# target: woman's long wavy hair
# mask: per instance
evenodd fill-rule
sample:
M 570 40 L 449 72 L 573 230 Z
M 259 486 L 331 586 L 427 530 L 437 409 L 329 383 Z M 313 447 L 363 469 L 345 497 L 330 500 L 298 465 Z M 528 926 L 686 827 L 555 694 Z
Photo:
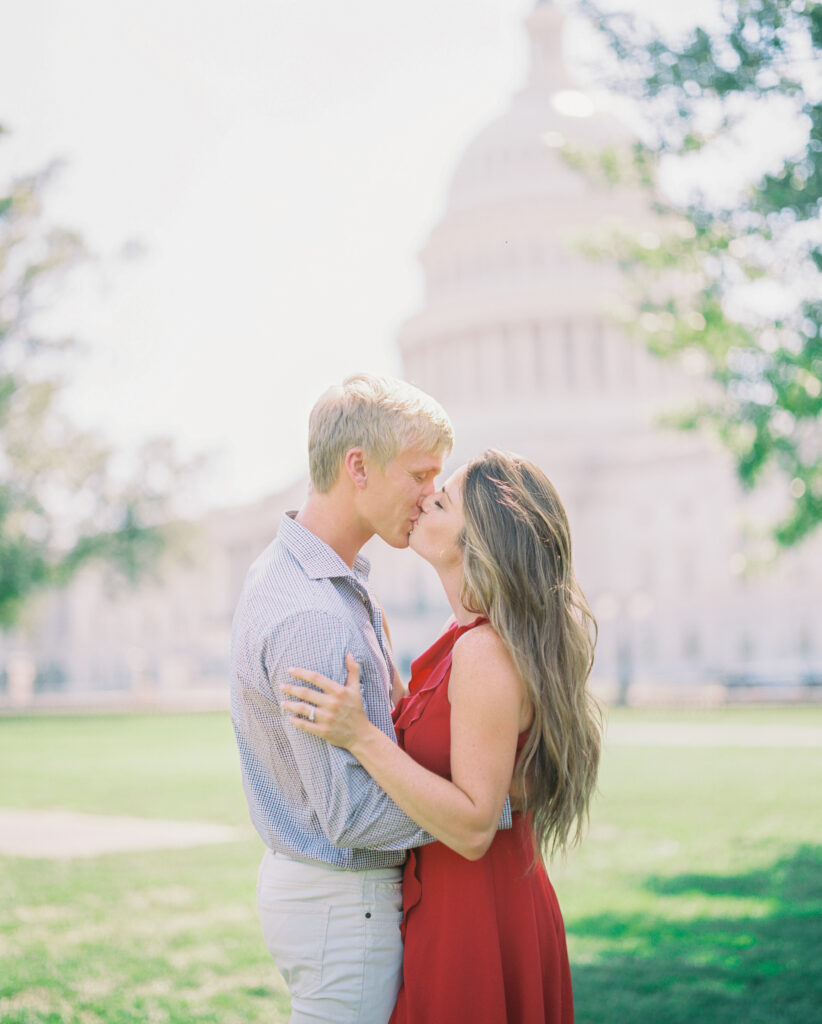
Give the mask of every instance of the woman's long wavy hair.
M 596 782 L 601 749 L 602 712 L 587 687 L 596 640 L 596 622 L 573 573 L 569 523 L 560 498 L 545 474 L 526 458 L 491 449 L 469 464 L 462 483 L 465 526 L 462 535 L 464 558 L 463 605 L 487 617 L 514 660 L 534 709 L 533 720 L 514 772 L 514 791 L 522 794 L 524 810 L 532 813 L 537 853 L 547 856 L 578 842 L 588 818 L 589 804 Z

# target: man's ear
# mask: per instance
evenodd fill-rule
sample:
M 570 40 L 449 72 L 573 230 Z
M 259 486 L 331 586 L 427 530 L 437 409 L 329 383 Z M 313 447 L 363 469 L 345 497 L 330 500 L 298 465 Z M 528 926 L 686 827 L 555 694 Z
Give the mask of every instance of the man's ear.
M 357 447 L 348 450 L 345 454 L 343 460 L 343 468 L 356 487 L 362 489 L 366 488 L 367 474 L 366 456 L 361 448 Z

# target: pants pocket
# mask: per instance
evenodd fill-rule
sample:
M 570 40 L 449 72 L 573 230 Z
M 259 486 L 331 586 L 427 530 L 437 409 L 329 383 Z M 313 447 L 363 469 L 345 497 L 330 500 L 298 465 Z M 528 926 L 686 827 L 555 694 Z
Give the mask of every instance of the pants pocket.
M 259 895 L 259 908 L 264 941 L 277 967 L 287 984 L 292 997 L 306 997 L 320 988 L 331 907 L 328 903 L 297 899 L 287 894 L 275 894 L 269 886 L 263 886 Z
M 395 882 L 383 882 L 375 883 L 368 910 L 372 913 L 374 917 L 383 921 L 390 921 L 399 925 L 403 915 L 402 892 L 402 882 L 399 880 Z

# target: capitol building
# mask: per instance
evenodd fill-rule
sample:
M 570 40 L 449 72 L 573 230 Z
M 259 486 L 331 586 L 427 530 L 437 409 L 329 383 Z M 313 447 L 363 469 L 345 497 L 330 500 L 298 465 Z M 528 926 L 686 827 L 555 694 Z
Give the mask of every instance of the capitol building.
M 562 56 L 562 11 L 551 2 L 540 2 L 525 21 L 532 54 L 527 78 L 504 112 L 470 143 L 453 170 L 444 211 L 420 254 L 426 289 L 423 305 L 398 331 L 403 376 L 437 398 L 453 417 L 457 444 L 446 470 L 491 446 L 517 451 L 538 463 L 557 486 L 570 518 L 577 575 L 599 622 L 594 686 L 610 700 L 723 695 L 739 684 L 774 685 L 791 697 L 811 692 L 810 681 L 822 681 L 822 538 L 814 538 L 756 571 L 750 570 L 751 530 L 780 511 L 777 490 L 742 495 L 729 455 L 707 437 L 663 427 L 659 418 L 696 396 L 704 383 L 677 364 L 657 360 L 621 333 L 612 313 L 620 285 L 613 268 L 583 260 L 574 242 L 607 221 L 653 224 L 639 197 L 621 189 L 600 190 L 568 165 L 561 153 L 565 143 L 594 148 L 629 138 L 627 130 L 569 79 Z M 214 511 L 200 522 L 190 564 L 171 568 L 162 583 L 113 594 L 104 575 L 88 571 L 64 592 L 50 597 L 26 644 L 0 641 L 7 662 L 5 700 L 26 703 L 33 688 L 53 695 L 87 693 L 162 705 L 164 698 L 194 705 L 227 695 L 230 621 L 246 570 L 275 534 L 281 511 L 301 505 L 307 481 L 301 480 L 285 491 L 244 507 Z M 428 646 L 449 614 L 435 574 L 415 556 L 372 540 L 365 550 L 406 680 L 411 659 Z

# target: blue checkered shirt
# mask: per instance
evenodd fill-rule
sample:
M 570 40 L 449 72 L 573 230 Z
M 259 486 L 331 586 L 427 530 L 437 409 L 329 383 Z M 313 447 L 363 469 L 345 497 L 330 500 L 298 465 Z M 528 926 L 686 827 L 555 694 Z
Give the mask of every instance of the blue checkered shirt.
M 403 862 L 406 849 L 433 839 L 388 797 L 350 753 L 295 728 L 281 709 L 280 683 L 293 680 L 286 668 L 301 667 L 321 672 L 341 683 L 345 681 L 344 653 L 351 651 L 361 667 L 361 686 L 366 714 L 377 727 L 394 739 L 390 696 L 394 666 L 379 607 L 368 586 L 369 560 L 359 555 L 352 569 L 325 543 L 287 514 L 283 517 L 277 537 L 250 569 L 235 613 L 232 636 L 232 719 L 239 748 L 244 788 L 255 828 L 269 848 L 287 855 L 354 870 L 394 866 Z

